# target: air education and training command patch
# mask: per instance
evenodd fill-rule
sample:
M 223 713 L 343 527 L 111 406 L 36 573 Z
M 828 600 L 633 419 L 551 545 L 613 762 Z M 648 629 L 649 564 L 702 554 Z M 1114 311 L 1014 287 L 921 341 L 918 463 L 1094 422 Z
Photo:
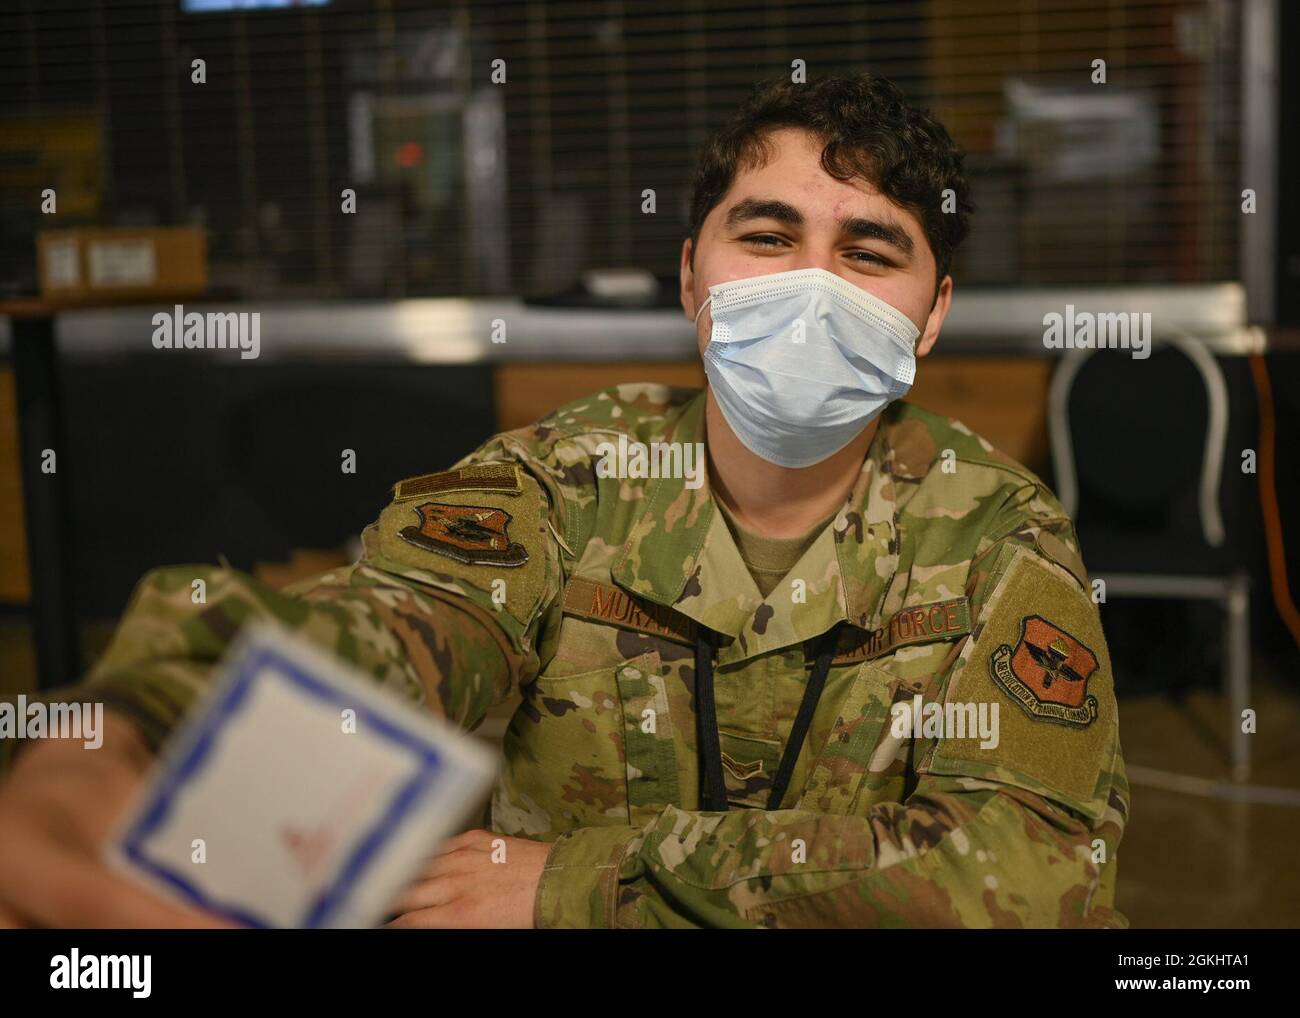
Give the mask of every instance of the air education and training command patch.
M 1087 681 L 1098 667 L 1097 657 L 1089 648 L 1065 631 L 1038 615 L 1022 617 L 1019 640 L 1014 648 L 1004 643 L 990 657 L 990 669 L 994 678 L 1021 708 L 1034 717 L 1076 727 L 1087 727 L 1098 717 L 1097 697 L 1087 694 Z

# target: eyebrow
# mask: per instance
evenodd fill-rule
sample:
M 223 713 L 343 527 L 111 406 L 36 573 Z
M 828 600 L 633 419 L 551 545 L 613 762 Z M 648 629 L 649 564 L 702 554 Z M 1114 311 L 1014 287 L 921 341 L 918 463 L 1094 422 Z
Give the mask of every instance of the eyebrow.
M 747 198 L 740 201 L 729 210 L 725 218 L 725 226 L 733 227 L 754 219 L 772 219 L 793 226 L 803 226 L 804 220 L 798 209 L 786 202 L 777 199 Z M 849 216 L 839 219 L 839 225 L 842 232 L 852 237 L 862 239 L 875 239 L 890 244 L 910 256 L 914 249 L 913 241 L 903 228 L 893 221 Z

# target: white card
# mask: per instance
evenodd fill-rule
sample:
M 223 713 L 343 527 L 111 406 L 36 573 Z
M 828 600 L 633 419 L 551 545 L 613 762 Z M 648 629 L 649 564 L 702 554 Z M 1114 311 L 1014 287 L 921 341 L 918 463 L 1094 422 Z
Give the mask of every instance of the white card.
M 260 623 L 246 628 L 223 662 L 213 690 L 165 745 L 153 777 L 108 844 L 109 862 L 163 893 L 249 925 L 263 927 L 355 927 L 376 925 L 444 837 L 456 832 L 490 787 L 497 765 L 493 753 L 470 736 L 384 690 L 340 660 L 280 628 Z

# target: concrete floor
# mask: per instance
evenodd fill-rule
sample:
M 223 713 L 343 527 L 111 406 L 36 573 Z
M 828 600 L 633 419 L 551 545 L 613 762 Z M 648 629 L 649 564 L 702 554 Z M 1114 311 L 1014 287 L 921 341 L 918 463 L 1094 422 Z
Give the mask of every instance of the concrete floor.
M 1300 807 L 1230 801 L 1169 790 L 1133 780 L 1132 817 L 1119 853 L 1118 905 L 1135 928 L 1300 927 Z M 1225 704 L 1215 692 L 1198 689 L 1179 705 L 1157 694 L 1120 698 L 1121 730 L 1125 759 L 1130 768 L 1150 768 L 1218 781 L 1227 775 Z M 1267 674 L 1267 665 L 1256 667 L 1252 703 L 1258 717 L 1258 733 L 1252 737 L 1253 785 L 1300 789 L 1300 687 Z M 0 615 L 0 697 L 34 690 L 35 660 L 25 618 Z M 93 660 L 112 633 L 109 625 L 89 625 L 82 630 L 87 660 Z M 478 733 L 490 738 L 504 731 L 505 715 L 497 710 Z
M 1132 781 L 1132 819 L 1121 846 L 1117 895 L 1119 906 L 1135 927 L 1300 927 L 1300 806 L 1233 802 L 1158 788 Z M 1121 730 L 1125 759 L 1130 768 L 1146 767 L 1219 780 L 1227 777 L 1226 745 L 1213 737 L 1227 729 L 1225 699 L 1208 691 L 1196 691 L 1180 706 L 1161 696 L 1120 699 Z M 1300 792 L 1300 698 L 1295 687 L 1256 675 L 1251 700 L 1258 718 L 1258 731 L 1252 738 L 1252 785 L 1282 787 Z

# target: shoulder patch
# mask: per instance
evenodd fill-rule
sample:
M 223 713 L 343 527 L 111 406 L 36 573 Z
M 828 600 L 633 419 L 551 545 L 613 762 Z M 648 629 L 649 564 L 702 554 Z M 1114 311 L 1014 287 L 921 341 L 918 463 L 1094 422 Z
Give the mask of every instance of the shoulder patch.
M 1117 720 L 1111 665 L 1096 607 L 1059 567 L 1020 547 L 980 613 L 973 639 L 965 648 L 945 691 L 945 704 L 998 704 L 998 737 L 994 746 L 978 738 L 947 738 L 939 741 L 927 769 L 937 773 L 1007 781 L 1062 801 L 1088 815 L 1099 815 L 1105 806 L 1096 799 L 1102 769 L 1110 765 Z
M 375 527 L 371 557 L 374 566 L 453 593 L 466 595 L 488 611 L 504 610 L 526 625 L 539 603 L 546 581 L 547 544 L 550 540 L 547 497 L 540 484 L 514 464 L 479 464 L 405 480 L 394 486 L 394 498 L 382 512 Z
M 454 559 L 468 565 L 498 565 L 508 568 L 520 566 L 528 561 L 528 553 L 522 545 L 509 539 L 508 527 L 512 519 L 511 514 L 500 508 L 479 506 L 461 506 L 436 502 L 423 502 L 415 507 L 421 519 L 421 524 L 408 526 L 399 531 L 399 537 L 413 545 Z
M 1098 707 L 1096 697 L 1087 693 L 1087 682 L 1100 665 L 1093 652 L 1070 634 L 1038 615 L 1022 617 L 1020 638 L 1014 647 L 1004 643 L 992 653 L 989 664 L 992 676 L 1030 717 L 1086 728 L 1097 719 Z

